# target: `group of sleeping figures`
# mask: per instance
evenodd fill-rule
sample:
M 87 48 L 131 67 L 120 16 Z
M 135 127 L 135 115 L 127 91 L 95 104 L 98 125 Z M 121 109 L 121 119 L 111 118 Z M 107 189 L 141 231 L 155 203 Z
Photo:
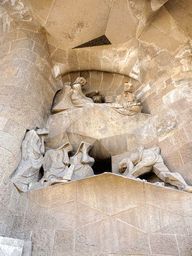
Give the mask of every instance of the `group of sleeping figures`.
M 90 177 L 94 175 L 92 167 L 95 161 L 93 157 L 89 156 L 89 152 L 92 146 L 92 145 L 87 142 L 82 141 L 79 146 L 75 154 L 71 154 L 73 148 L 69 141 L 55 149 L 45 148 L 44 138 L 48 135 L 48 131 L 45 129 L 34 130 L 28 131 L 22 143 L 22 155 L 21 160 L 15 172 L 12 174 L 11 179 L 14 184 L 20 192 L 25 192 L 42 188 L 52 185 L 64 183 Z M 145 174 L 152 172 L 156 174 L 162 181 L 187 192 L 192 192 L 192 186 L 188 185 L 179 173 L 170 172 L 164 163 L 162 156 L 160 154 L 160 148 L 156 147 L 147 149 L 140 147 L 128 157 L 123 159 L 119 164 L 119 175 L 123 175 L 125 177 L 136 179 Z M 135 96 L 132 92 L 131 86 L 128 82 L 125 86 L 124 96 L 118 97 L 117 102 L 111 107 L 114 107 L 123 114 L 138 112 L 141 110 L 141 105 L 137 101 Z M 85 104 L 95 104 L 92 100 L 83 95 L 81 88 L 85 82 L 84 78 L 78 78 L 74 84 L 74 86 L 69 95 L 67 92 L 65 99 L 63 102 L 67 108 L 77 106 L 81 107 Z M 68 99 L 66 97 L 70 95 L 70 105 Z M 99 95 L 95 95 L 97 100 Z M 63 90 L 68 90 L 68 87 Z
M 69 181 L 83 179 L 94 175 L 93 169 L 91 167 L 95 162 L 94 158 L 90 157 L 88 154 L 91 148 L 91 144 L 82 141 L 77 151 L 73 156 L 69 157 L 69 152 L 72 151 L 72 145 L 68 142 L 62 145 L 56 149 L 48 149 L 45 153 L 44 141 L 47 131 L 43 129 L 38 129 L 37 131 L 33 130 L 27 132 L 25 138 L 22 143 L 22 158 L 15 172 L 11 178 L 12 181 L 19 191 L 24 192 L 41 188 L 60 183 L 65 183 Z M 43 177 L 40 171 L 43 166 Z

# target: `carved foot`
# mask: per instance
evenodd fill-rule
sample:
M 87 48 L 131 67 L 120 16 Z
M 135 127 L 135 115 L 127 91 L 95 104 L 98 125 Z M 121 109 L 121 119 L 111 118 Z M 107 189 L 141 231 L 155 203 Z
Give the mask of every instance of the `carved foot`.
M 192 186 L 188 186 L 183 189 L 183 190 L 187 192 L 192 193 Z

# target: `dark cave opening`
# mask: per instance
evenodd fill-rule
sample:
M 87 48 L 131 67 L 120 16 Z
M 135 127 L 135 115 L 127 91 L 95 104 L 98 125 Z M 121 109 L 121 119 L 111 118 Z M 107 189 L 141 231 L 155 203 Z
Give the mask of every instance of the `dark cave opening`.
M 105 159 L 95 159 L 95 162 L 93 166 L 92 167 L 95 175 L 97 175 L 101 174 L 105 172 L 112 172 L 111 159 L 112 158 L 109 158 Z

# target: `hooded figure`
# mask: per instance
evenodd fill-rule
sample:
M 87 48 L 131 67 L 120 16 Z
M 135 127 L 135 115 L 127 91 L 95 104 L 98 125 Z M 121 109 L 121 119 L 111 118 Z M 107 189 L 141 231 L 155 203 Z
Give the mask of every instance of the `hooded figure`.
M 72 145 L 68 142 L 56 149 L 50 149 L 46 152 L 44 160 L 43 169 L 44 167 L 44 175 L 42 179 L 41 178 L 41 182 L 44 186 L 51 185 L 58 183 L 64 183 L 70 181 L 73 173 L 73 170 L 74 166 L 68 167 L 69 165 L 69 158 L 68 154 L 72 149 Z
M 94 103 L 92 99 L 85 96 L 82 91 L 82 87 L 86 84 L 86 79 L 82 77 L 78 77 L 75 81 L 73 85 L 73 93 L 71 97 L 73 105 L 76 107 L 83 107 L 87 105 L 88 104 Z
M 73 93 L 73 89 L 69 85 L 65 85 L 63 89 L 57 94 L 54 101 L 54 105 L 52 111 L 52 113 L 57 113 L 62 111 L 66 111 L 74 109 L 75 107 L 72 102 L 71 97 Z
M 86 142 L 81 142 L 81 143 L 75 155 L 74 156 L 70 158 L 70 162 L 73 166 L 74 164 L 74 169 L 72 177 L 72 180 L 77 180 L 86 178 L 94 175 L 93 169 L 91 167 L 94 163 L 95 162 L 94 158 L 90 157 L 88 154 L 92 146 L 92 145 Z
M 11 181 L 12 181 L 19 191 L 26 192 L 30 189 L 33 184 L 39 181 L 40 177 L 39 171 L 42 165 L 43 165 L 44 143 L 44 139 L 43 135 L 49 134 L 47 130 L 36 130 L 38 131 L 32 130 L 27 132 L 25 137 L 22 143 L 22 155 L 21 160 L 16 170 L 12 175 L 11 177 Z M 38 136 L 42 134 L 42 137 Z

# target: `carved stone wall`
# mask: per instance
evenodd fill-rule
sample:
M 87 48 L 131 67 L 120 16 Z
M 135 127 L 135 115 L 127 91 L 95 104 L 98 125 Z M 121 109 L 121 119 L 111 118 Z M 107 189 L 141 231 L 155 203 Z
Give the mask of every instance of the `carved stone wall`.
M 0 50 L 0 192 L 1 209 L 0 226 L 0 234 L 9 236 L 10 229 L 14 222 L 14 218 L 22 218 L 22 204 L 18 209 L 16 206 L 19 199 L 19 195 L 12 184 L 9 181 L 9 177 L 20 161 L 20 151 L 21 143 L 27 129 L 30 129 L 44 126 L 51 107 L 53 96 L 58 89 L 58 85 L 51 74 L 51 61 L 49 57 L 49 51 L 44 32 L 35 33 L 29 30 L 22 30 L 8 15 L 2 7 L 0 7 L 0 39 L 1 43 Z M 27 207 L 24 202 L 23 207 Z
M 2 0 L 0 4 L 0 235 L 25 240 L 33 240 L 33 256 L 53 256 L 65 255 L 69 256 L 148 255 L 171 255 L 192 256 L 191 194 L 160 187 L 108 174 L 32 192 L 27 195 L 20 195 L 9 181 L 9 177 L 20 161 L 20 149 L 26 130 L 44 127 L 50 112 L 55 93 L 62 88 L 62 82 L 74 82 L 75 78 L 80 75 L 86 78 L 88 82 L 84 89 L 85 94 L 97 89 L 106 96 L 116 96 L 123 93 L 123 81 L 131 81 L 134 86 L 134 91 L 142 105 L 144 114 L 151 114 L 146 124 L 138 127 L 138 117 L 135 116 L 136 129 L 126 136 L 116 136 L 116 129 L 127 128 L 120 117 L 110 128 L 114 133 L 108 146 L 112 152 L 111 155 L 118 158 L 116 150 L 118 146 L 122 153 L 129 154 L 141 145 L 148 147 L 159 146 L 166 164 L 170 171 L 181 173 L 188 184 L 192 186 L 192 106 L 192 61 L 192 0 L 176 0 L 98 0 L 68 1 L 65 6 L 62 0 L 24 0 Z M 71 129 L 73 135 L 73 127 L 80 128 L 84 137 L 90 132 L 95 135 L 94 129 L 98 124 L 94 114 L 91 118 L 96 123 L 88 121 L 89 115 L 85 115 L 84 119 L 74 122 Z M 73 48 L 105 35 L 112 45 L 95 47 Z M 83 120 L 94 123 L 93 129 L 84 134 Z M 106 127 L 110 126 L 109 113 L 106 109 L 104 123 Z M 139 116 L 145 116 L 142 112 Z M 114 163 L 118 166 L 118 160 Z
M 191 204 L 192 196 L 191 194 L 149 184 L 133 180 L 112 174 L 104 174 L 83 180 L 55 186 L 32 192 L 22 196 L 22 200 L 28 201 L 24 218 L 17 218 L 12 229 L 11 237 L 20 236 L 32 239 L 33 247 L 33 255 L 51 255 L 82 256 L 137 255 L 142 255 L 146 256 L 153 255 L 175 255 L 190 256 L 192 252 L 191 242 L 192 220 L 191 213 L 192 208 Z

